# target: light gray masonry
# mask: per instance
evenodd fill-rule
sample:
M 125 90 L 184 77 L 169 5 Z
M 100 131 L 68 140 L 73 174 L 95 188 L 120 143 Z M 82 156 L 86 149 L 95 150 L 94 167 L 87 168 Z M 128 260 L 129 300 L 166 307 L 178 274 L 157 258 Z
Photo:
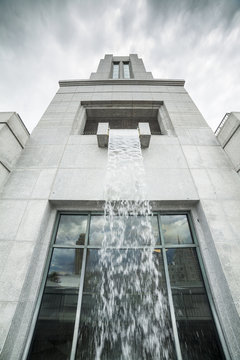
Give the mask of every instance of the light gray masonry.
M 226 114 L 223 119 L 216 131 L 216 135 L 221 145 L 231 160 L 237 173 L 240 175 L 240 112 L 232 112 Z
M 107 149 L 99 148 L 96 135 L 83 135 L 90 106 L 100 108 L 104 117 L 104 107 L 112 106 L 116 111 L 120 108 L 133 109 L 140 106 L 156 111 L 161 135 L 151 135 L 150 147 L 142 150 L 146 173 L 148 196 L 154 210 L 187 210 L 191 212 L 216 310 L 230 355 L 230 359 L 236 360 L 240 359 L 240 288 L 239 284 L 240 274 L 240 180 L 231 162 L 184 87 L 184 80 L 154 79 L 150 73 L 146 72 L 142 61 L 135 54 L 123 58 L 131 63 L 131 79 L 111 80 L 112 60 L 122 61 L 122 57 L 107 55 L 100 62 L 97 72 L 92 74 L 89 80 L 72 80 L 60 81 L 60 87 L 30 137 L 17 162 L 11 162 L 12 171 L 1 193 L 0 204 L 0 343 L 1 359 L 22 360 L 32 322 L 47 256 L 57 210 L 102 210 L 104 195 L 104 180 L 107 163 Z
M 0 189 L 7 180 L 8 176 L 17 160 L 28 139 L 29 134 L 20 117 L 17 113 L 13 112 L 0 112 Z

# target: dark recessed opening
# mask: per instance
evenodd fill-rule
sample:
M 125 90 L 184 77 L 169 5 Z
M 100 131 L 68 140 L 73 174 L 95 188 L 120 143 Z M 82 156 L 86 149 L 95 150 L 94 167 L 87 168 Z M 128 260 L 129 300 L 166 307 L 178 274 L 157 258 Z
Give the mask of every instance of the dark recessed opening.
M 85 135 L 92 135 L 97 133 L 98 122 L 108 122 L 110 129 L 136 129 L 139 122 L 145 122 L 149 123 L 150 129 L 152 135 L 161 135 L 158 119 L 158 107 L 115 107 L 117 108 L 109 107 L 101 107 L 99 108 L 86 108 L 86 113 L 87 117 L 84 132 Z

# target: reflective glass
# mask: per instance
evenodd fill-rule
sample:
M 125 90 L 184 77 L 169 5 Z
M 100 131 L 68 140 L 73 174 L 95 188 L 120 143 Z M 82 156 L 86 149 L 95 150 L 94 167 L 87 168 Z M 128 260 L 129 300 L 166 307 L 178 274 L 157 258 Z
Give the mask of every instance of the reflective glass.
M 60 360 L 69 358 L 71 348 L 73 333 L 76 311 L 78 295 L 78 289 L 80 278 L 83 250 L 81 249 L 59 249 L 55 248 L 53 254 L 48 274 L 47 281 L 43 296 L 36 326 L 31 348 L 28 359 L 47 360 Z
M 119 77 L 119 63 L 113 63 L 113 79 L 118 79 Z
M 61 215 L 55 243 L 58 244 L 70 246 L 68 245 L 84 245 L 85 238 L 86 234 L 87 224 L 87 215 Z
M 212 317 L 198 262 L 195 249 L 190 248 L 184 249 L 167 249 L 167 257 L 169 273 L 172 291 L 179 336 L 182 354 L 184 360 L 203 360 L 224 359 L 218 337 Z
M 129 79 L 130 77 L 130 73 L 129 62 L 125 62 L 127 63 L 123 63 L 123 67 L 124 77 L 125 79 Z
M 104 239 L 106 243 L 112 246 L 119 246 L 119 244 L 126 246 L 130 246 L 159 245 L 160 243 L 158 223 L 157 216 L 129 216 L 127 220 L 125 217 L 114 216 L 114 220 L 115 221 L 111 222 L 112 228 L 110 228 L 110 224 L 107 218 L 103 216 L 96 216 L 91 216 L 89 239 L 89 245 L 101 246 Z
M 165 243 L 166 244 L 179 244 L 177 245 L 185 244 L 189 244 L 193 242 L 188 222 L 187 217 L 186 215 L 161 215 L 162 231 Z

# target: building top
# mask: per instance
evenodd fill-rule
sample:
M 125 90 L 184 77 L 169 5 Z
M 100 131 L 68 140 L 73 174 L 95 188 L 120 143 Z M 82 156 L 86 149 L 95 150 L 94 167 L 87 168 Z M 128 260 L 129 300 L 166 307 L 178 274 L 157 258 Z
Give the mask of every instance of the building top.
M 137 54 L 131 54 L 128 56 L 114 56 L 111 54 L 107 54 L 104 58 L 100 60 L 97 72 L 91 74 L 90 79 L 93 80 L 100 80 L 113 79 L 117 80 L 122 79 L 150 80 L 154 79 L 153 78 L 152 73 L 146 71 L 143 61 L 139 59 Z
M 121 82 L 127 85 L 129 84 L 134 85 L 142 85 L 140 84 L 149 85 L 182 86 L 184 86 L 185 80 L 166 79 L 168 80 L 158 79 L 154 79 L 152 73 L 146 71 L 143 61 L 139 58 L 137 54 L 131 54 L 128 56 L 114 56 L 110 54 L 106 54 L 104 58 L 100 60 L 98 67 L 96 72 L 92 73 L 89 80 L 65 80 L 59 82 L 60 86 L 68 86 L 102 84 L 118 84 Z

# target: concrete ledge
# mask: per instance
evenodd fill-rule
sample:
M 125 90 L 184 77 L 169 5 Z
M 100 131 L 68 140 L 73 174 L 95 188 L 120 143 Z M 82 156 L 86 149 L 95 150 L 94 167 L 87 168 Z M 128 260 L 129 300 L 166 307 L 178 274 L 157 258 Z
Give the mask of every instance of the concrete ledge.
M 71 86 L 83 86 L 104 85 L 148 85 L 155 86 L 153 85 L 160 86 L 184 86 L 185 82 L 185 80 L 179 79 L 170 79 L 164 80 L 162 79 L 150 80 L 122 79 L 108 79 L 106 80 L 61 80 L 59 81 L 59 85 L 60 87 Z
M 97 136 L 98 146 L 101 148 L 106 148 L 108 147 L 109 137 L 109 123 L 107 122 L 101 122 L 103 123 L 98 123 Z M 138 128 L 141 147 L 142 148 L 148 148 L 150 143 L 151 135 L 151 133 L 149 123 L 145 122 L 141 122 L 143 123 L 138 123 Z

